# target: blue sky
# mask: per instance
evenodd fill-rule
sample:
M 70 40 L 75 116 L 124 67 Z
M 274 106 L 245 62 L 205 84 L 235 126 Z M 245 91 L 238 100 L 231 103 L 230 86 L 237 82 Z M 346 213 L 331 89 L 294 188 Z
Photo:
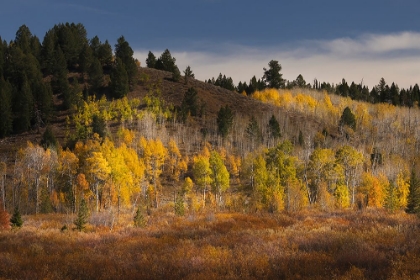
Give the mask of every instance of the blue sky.
M 98 35 L 102 41 L 109 40 L 112 45 L 123 34 L 134 50 L 137 58 L 144 63 L 148 50 L 153 51 L 158 57 L 167 47 L 176 58 L 181 71 L 189 64 L 197 77 L 202 80 L 217 76 L 221 72 L 233 78 L 235 83 L 248 80 L 254 75 L 261 78 L 263 69 L 271 59 L 278 60 L 283 67 L 282 72 L 285 78 L 292 80 L 301 73 L 308 82 L 316 78 L 321 81 L 337 83 L 343 78 L 349 81 L 363 82 L 370 86 L 376 85 L 382 76 L 390 84 L 393 80 L 402 88 L 420 82 L 420 22 L 419 18 L 420 2 L 412 0 L 353 1 L 325 0 L 302 1 L 240 0 L 153 0 L 137 1 L 121 0 L 117 1 L 99 0 L 16 0 L 2 1 L 0 13 L 0 36 L 8 41 L 13 39 L 19 26 L 26 24 L 41 40 L 48 29 L 61 22 L 80 22 L 87 28 L 89 38 Z

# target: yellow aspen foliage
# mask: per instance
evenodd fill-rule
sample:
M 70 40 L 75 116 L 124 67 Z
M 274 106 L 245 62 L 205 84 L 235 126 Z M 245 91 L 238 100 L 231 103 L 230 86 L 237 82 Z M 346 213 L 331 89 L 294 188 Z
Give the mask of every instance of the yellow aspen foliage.
M 156 186 L 159 180 L 159 177 L 162 172 L 162 170 L 167 154 L 167 150 L 159 139 L 155 140 L 151 139 L 149 141 L 142 137 L 141 136 L 140 142 L 140 146 L 142 150 L 142 157 L 144 161 L 146 169 L 146 175 L 148 180 L 155 186 Z
M 335 191 L 334 190 L 334 195 L 336 200 L 336 204 L 337 208 L 348 208 L 350 205 L 350 197 L 349 190 L 346 185 L 339 184 L 338 186 L 337 184 Z
M 191 178 L 190 177 L 186 177 L 184 180 L 184 182 L 182 186 L 182 193 L 187 194 L 191 193 L 193 189 L 194 185 L 194 184 Z
M 153 195 L 148 198 L 154 200 L 154 206 L 158 208 L 158 200 L 160 184 L 160 178 L 167 155 L 167 150 L 159 139 L 155 140 L 153 139 L 147 140 L 142 136 L 139 143 L 142 153 L 142 158 L 144 162 L 145 166 L 145 172 L 146 178 L 151 186 Z
M 211 181 L 212 191 L 215 195 L 217 205 L 220 201 L 218 199 L 220 200 L 223 193 L 230 187 L 230 183 L 229 174 L 221 156 L 217 151 L 212 151 L 210 156 L 209 161 L 211 172 L 210 176 L 212 180 Z
M 111 204 L 116 198 L 119 208 L 122 204 L 124 206 L 128 206 L 130 202 L 131 196 L 134 191 L 133 181 L 133 177 L 129 169 L 126 164 L 124 157 L 124 152 L 123 150 L 127 147 L 124 145 L 119 148 L 115 148 L 113 142 L 106 138 L 101 147 L 102 153 L 107 161 L 111 170 L 110 174 L 111 182 L 111 187 L 109 193 Z M 116 188 L 112 188 L 113 185 Z
M 336 199 L 335 199 L 334 195 L 329 192 L 327 182 L 323 181 L 319 184 L 318 189 L 317 206 L 321 208 L 323 210 L 329 210 L 334 208 L 336 203 Z
M 286 91 L 279 94 L 280 107 L 284 107 L 285 108 L 289 107 L 294 103 L 294 99 L 290 91 Z
M 119 136 L 121 140 L 120 141 L 126 145 L 130 147 L 134 141 L 135 135 L 134 131 L 127 129 L 126 129 L 123 127 L 121 127 L 118 132 L 118 136 Z
M 185 166 L 182 162 L 182 156 L 175 141 L 171 138 L 168 144 L 168 167 L 170 174 L 170 176 L 173 182 L 178 182 L 181 172 L 185 172 L 187 170 L 184 170 Z
M 203 204 L 205 205 L 207 189 L 211 182 L 211 178 L 210 176 L 211 172 L 209 160 L 209 157 L 203 156 L 204 155 L 200 155 L 193 158 L 193 170 L 194 180 L 196 184 L 203 193 Z
M 86 158 L 86 173 L 88 176 L 89 185 L 90 185 L 95 195 L 96 211 L 99 211 L 100 207 L 100 203 L 99 198 L 102 197 L 103 186 L 108 178 L 109 174 L 111 173 L 111 169 L 106 159 L 101 152 L 92 152 L 90 157 Z
M 222 147 L 218 149 L 218 152 L 223 161 L 226 162 L 227 156 L 227 152 L 225 148 L 223 147 Z
M 368 105 L 365 103 L 357 103 L 357 105 L 355 109 L 355 113 L 357 125 L 357 127 L 361 128 L 368 129 L 371 127 L 372 117 L 369 112 Z
M 133 178 L 134 187 L 139 186 L 138 191 L 140 191 L 140 183 L 144 176 L 145 168 L 144 162 L 139 158 L 137 153 L 134 149 L 130 148 L 129 148 L 123 144 L 119 149 L 119 152 L 121 152 L 124 158 L 124 160 Z
M 309 205 L 309 199 L 306 192 L 305 188 L 301 183 L 296 180 L 290 183 L 289 184 L 286 191 L 287 201 L 286 200 L 287 207 L 287 211 L 298 211 Z
M 410 180 L 409 176 L 404 175 L 401 171 L 397 176 L 397 182 L 398 196 L 399 206 L 404 209 L 407 207 L 409 190 L 409 185 L 410 187 L 409 180 Z
M 241 166 L 241 159 L 238 155 L 238 157 L 232 154 L 227 157 L 227 167 L 230 174 L 233 178 L 239 182 L 239 174 Z
M 205 142 L 205 143 L 201 152 L 201 155 L 208 158 L 210 157 L 210 152 L 212 148 L 211 144 L 209 142 Z
M 333 120 L 338 119 L 340 115 L 340 112 L 338 108 L 332 104 L 332 102 L 330 96 L 327 92 L 324 92 L 324 97 L 322 105 L 324 105 L 327 115 L 326 116 Z
M 386 194 L 386 188 L 389 184 L 387 177 L 383 174 L 379 174 L 377 177 L 372 174 L 365 171 L 362 175 L 362 180 L 359 186 L 359 192 L 363 193 L 367 198 L 367 206 L 380 208 L 384 205 Z
M 79 173 L 76 178 L 76 183 L 77 197 L 79 197 L 82 199 L 88 200 L 91 197 L 93 197 L 93 193 L 92 192 L 89 188 L 89 184 L 87 180 L 86 179 L 85 174 L 81 173 Z

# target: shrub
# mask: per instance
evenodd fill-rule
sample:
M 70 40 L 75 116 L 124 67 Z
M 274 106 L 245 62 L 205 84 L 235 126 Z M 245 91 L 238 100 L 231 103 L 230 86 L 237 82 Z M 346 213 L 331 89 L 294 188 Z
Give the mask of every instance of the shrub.
M 0 230 L 3 229 L 10 229 L 10 216 L 7 211 L 0 208 Z
M 134 217 L 134 226 L 137 227 L 145 227 L 146 223 L 146 221 L 140 207 L 139 207 L 136 212 L 135 216 Z

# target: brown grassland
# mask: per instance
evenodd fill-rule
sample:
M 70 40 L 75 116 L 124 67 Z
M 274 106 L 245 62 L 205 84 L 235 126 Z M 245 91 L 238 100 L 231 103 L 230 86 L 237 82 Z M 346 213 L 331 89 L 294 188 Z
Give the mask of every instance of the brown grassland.
M 73 231 L 74 216 L 58 214 L 23 216 L 24 226 L 20 229 L 0 231 L 0 279 L 420 279 L 420 250 L 419 221 L 417 217 L 400 213 L 390 214 L 383 210 L 366 209 L 358 212 L 354 211 L 323 212 L 316 210 L 308 210 L 297 213 L 263 214 L 209 212 L 176 217 L 168 207 L 150 214 L 145 228 L 135 228 L 132 224 L 132 214 L 121 214 L 119 218 L 111 217 L 103 212 L 92 216 L 85 232 Z M 106 223 L 112 218 L 116 223 Z M 69 229 L 62 229 L 65 224 Z

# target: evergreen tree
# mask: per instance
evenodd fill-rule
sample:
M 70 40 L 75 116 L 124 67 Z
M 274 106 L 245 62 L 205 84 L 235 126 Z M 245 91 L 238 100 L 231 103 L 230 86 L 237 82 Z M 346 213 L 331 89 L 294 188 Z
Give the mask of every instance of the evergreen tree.
M 149 50 L 148 56 L 146 60 L 146 64 L 148 68 L 156 68 L 156 61 L 157 63 L 155 55 L 150 51 Z
M 5 52 L 7 48 L 7 43 L 2 41 L 1 35 L 0 38 L 0 79 L 3 78 L 4 72 L 4 67 L 5 61 L 4 63 L 5 57 Z
M 15 133 L 16 132 L 20 132 L 27 131 L 31 126 L 31 122 L 33 114 L 33 98 L 31 90 L 28 82 L 25 77 L 22 86 L 20 90 L 16 88 L 13 94 L 15 95 L 14 102 L 14 111 L 16 116 L 13 123 Z
M 104 79 L 103 69 L 100 60 L 97 58 L 93 58 L 92 64 L 90 66 L 88 70 L 89 78 L 89 83 L 91 86 L 91 90 L 94 92 L 98 93 L 99 89 L 102 88 L 103 84 L 103 77 Z
M 341 84 L 337 86 L 336 93 L 337 94 L 345 97 L 349 96 L 349 93 L 350 89 L 345 79 L 343 77 Z
M 49 122 L 53 115 L 53 96 L 52 89 L 50 83 L 42 81 L 37 81 L 33 86 L 33 94 L 35 105 L 35 122 L 38 127 L 44 124 Z
M 137 66 L 133 56 L 134 53 L 128 42 L 125 40 L 124 36 L 120 36 L 122 37 L 118 38 L 117 43 L 115 46 L 115 57 L 120 59 L 126 71 L 129 83 L 130 84 L 134 84 L 135 78 L 137 74 Z
M 270 136 L 276 139 L 281 137 L 280 126 L 277 120 L 273 114 L 269 121 L 268 125 L 270 134 Z
M 53 148 L 55 149 L 57 148 L 59 144 L 50 126 L 47 126 L 47 127 L 42 136 L 42 138 L 40 143 L 41 145 L 45 150 L 49 148 Z
M 306 82 L 301 74 L 300 73 L 294 82 L 294 84 L 296 87 L 303 88 L 307 86 Z
M 285 84 L 285 80 L 282 78 L 282 74 L 280 72 L 282 68 L 280 64 L 276 60 L 272 60 L 267 64 L 269 65 L 269 69 L 263 68 L 264 72 L 263 80 L 264 80 L 267 86 L 267 87 L 276 89 L 283 88 Z
M 218 133 L 224 138 L 227 136 L 232 126 L 233 122 L 234 115 L 232 111 L 228 105 L 224 106 L 226 107 L 221 107 L 218 113 L 217 119 Z
M 29 29 L 26 25 L 21 25 L 16 33 L 15 42 L 14 40 L 15 45 L 19 47 L 23 52 L 23 53 L 27 54 L 32 53 L 31 44 L 31 39 L 32 35 L 30 30 Z
M 379 83 L 375 88 L 381 102 L 385 102 L 386 101 L 388 97 L 387 94 L 387 84 L 384 78 L 382 77 L 379 82 Z
M 174 82 L 178 82 L 180 80 L 181 76 L 180 72 L 178 68 L 179 67 L 175 67 L 172 73 L 172 79 Z
M 110 69 L 112 66 L 113 55 L 112 52 L 112 48 L 108 41 L 107 39 L 102 45 L 101 43 L 97 51 L 96 56 L 99 60 L 101 63 L 102 67 L 106 70 Z
M 249 138 L 254 142 L 259 142 L 262 138 L 260 129 L 257 121 L 253 115 L 246 129 L 246 132 Z
M 129 91 L 129 80 L 127 72 L 121 59 L 117 58 L 116 62 L 111 72 L 111 82 L 110 86 L 111 94 L 114 98 L 121 98 L 127 95 Z
M 304 140 L 303 134 L 301 130 L 299 130 L 298 142 L 301 147 L 303 147 L 305 143 Z
M 93 55 L 92 48 L 86 43 L 83 47 L 83 48 L 80 54 L 79 61 L 79 71 L 82 73 L 87 73 L 88 71 L 91 66 L 93 59 Z
M 193 88 L 189 88 L 185 94 L 181 105 L 181 116 L 183 121 L 185 122 L 188 116 L 189 115 L 193 116 L 197 116 L 199 107 L 197 97 L 197 91 Z
M 39 39 L 37 36 L 33 35 L 31 38 L 30 43 L 31 53 L 38 61 L 39 63 L 41 60 L 41 49 L 42 47 Z
M 412 170 L 411 173 L 409 185 L 409 192 L 407 200 L 407 206 L 405 210 L 407 213 L 414 214 L 420 214 L 420 182 L 417 177 L 414 170 Z
M 10 220 L 10 222 L 13 228 L 18 228 L 22 227 L 23 223 L 20 212 L 18 207 L 15 207 L 13 214 Z
M 81 202 L 76 220 L 74 222 L 75 225 L 77 230 L 80 231 L 84 230 L 88 221 L 89 215 L 89 210 L 86 202 L 83 198 Z
M 53 30 L 50 30 L 45 34 L 42 45 L 41 50 L 41 67 L 46 75 L 50 75 L 54 73 L 54 67 L 56 62 L 55 55 L 55 46 L 57 39 L 55 34 Z
M 190 66 L 187 66 L 185 70 L 183 71 L 186 78 L 195 78 L 195 76 Z
M 0 120 L 1 118 L 0 125 L 0 138 L 2 138 L 9 135 L 13 130 L 13 119 L 11 99 L 12 88 L 9 82 L 5 82 L 2 76 L 0 74 Z
M 92 119 L 92 131 L 93 133 L 97 133 L 102 139 L 104 139 L 106 135 L 106 123 L 104 119 L 100 116 L 96 114 L 95 114 Z
M 176 65 L 176 63 L 175 65 L 176 59 L 173 57 L 168 49 L 166 49 L 161 55 L 156 62 L 156 69 L 165 71 L 172 72 Z
M 354 130 L 356 130 L 356 118 L 349 107 L 346 107 L 344 110 L 340 119 L 340 126 L 344 126 L 345 125 L 353 129 Z

